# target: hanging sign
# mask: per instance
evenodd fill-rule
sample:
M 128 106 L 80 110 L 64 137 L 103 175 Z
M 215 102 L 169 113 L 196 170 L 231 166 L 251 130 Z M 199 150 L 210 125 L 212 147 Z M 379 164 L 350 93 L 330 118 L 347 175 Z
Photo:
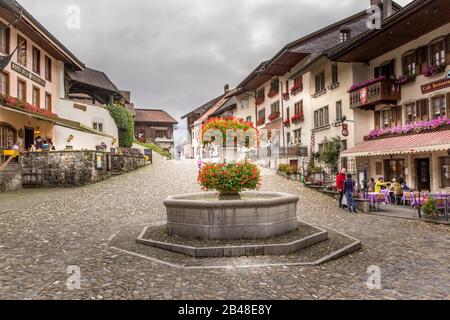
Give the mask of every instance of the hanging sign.
M 342 126 L 342 134 L 344 137 L 348 137 L 349 135 L 349 131 L 348 124 L 343 123 Z
M 444 88 L 450 87 L 450 79 L 443 79 L 436 81 L 422 86 L 421 88 L 422 90 L 423 95 L 424 94 L 435 91 L 440 90 Z
M 11 62 L 11 69 L 15 71 L 25 77 L 39 84 L 44 87 L 46 86 L 46 81 L 27 70 L 19 65 L 13 62 Z
M 367 103 L 368 93 L 368 87 L 365 87 L 359 90 L 360 100 L 360 101 L 362 104 L 366 104 Z

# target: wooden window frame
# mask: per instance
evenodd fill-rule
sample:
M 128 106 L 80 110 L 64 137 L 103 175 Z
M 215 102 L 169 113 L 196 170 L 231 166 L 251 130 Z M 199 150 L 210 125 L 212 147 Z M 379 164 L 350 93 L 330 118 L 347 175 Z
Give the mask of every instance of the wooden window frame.
M 445 37 L 434 41 L 429 44 L 429 49 L 430 55 L 429 53 L 430 63 L 431 65 L 436 67 L 441 66 L 446 64 L 446 58 Z M 435 55 L 438 54 L 438 57 L 439 61 L 437 61 Z M 438 47 L 438 51 L 435 51 L 436 47 Z
M 10 96 L 10 73 L 4 70 L 0 72 L 1 74 L 6 76 L 6 83 L 5 96 Z M 0 78 L 0 85 L 2 84 Z M 2 94 L 4 93 L 0 91 L 0 94 Z
M 300 101 L 294 104 L 294 112 L 296 116 L 303 114 L 303 100 L 300 100 Z
M 19 34 L 17 36 L 17 47 L 18 45 L 17 54 L 17 62 L 18 64 L 24 66 L 26 69 L 28 62 L 28 54 L 27 50 L 28 48 L 27 44 L 27 40 Z M 25 61 L 23 61 L 21 60 L 22 52 L 25 52 Z M 21 47 L 20 45 L 22 41 L 22 39 L 24 43 Z
M 408 124 L 414 123 L 416 120 L 416 103 L 408 103 L 404 105 L 405 119 L 405 123 Z M 409 111 L 411 111 L 411 119 L 409 119 Z
M 26 103 L 27 101 L 27 81 L 22 79 L 18 77 L 17 80 L 17 100 L 21 102 Z M 22 100 L 18 97 L 20 96 L 19 94 L 20 84 L 23 84 L 24 86 L 23 98 Z
M 321 92 L 326 89 L 325 80 L 325 71 L 322 71 L 315 75 L 315 92 L 316 94 Z
M 52 112 L 53 108 L 52 101 L 52 94 L 48 92 L 45 92 L 44 101 L 44 108 L 49 111 Z M 49 105 L 47 105 L 47 100 L 48 102 L 49 100 Z M 48 97 L 48 100 L 47 99 Z
M 5 28 L 8 27 L 4 24 L 0 22 L 0 28 L 2 28 L 2 32 L 4 32 L 5 41 L 4 46 L 4 51 L 1 50 L 1 45 L 0 48 L 0 53 L 4 54 L 5 55 L 9 55 L 10 53 L 10 34 L 11 36 L 10 28 Z
M 336 101 L 335 107 L 336 109 L 336 121 L 341 121 L 343 114 L 342 104 L 342 100 L 338 100 L 340 101 Z
M 40 50 L 34 46 L 32 48 L 32 71 L 37 74 L 40 75 L 41 73 L 41 50 Z M 36 57 L 36 61 L 35 59 Z
M 432 118 L 434 119 L 438 119 L 443 117 L 448 116 L 447 111 L 448 108 L 445 94 L 441 94 L 443 95 L 437 95 L 430 98 L 431 102 L 430 105 L 431 103 Z M 439 99 L 440 103 L 439 107 L 438 105 L 439 111 L 439 117 L 436 117 L 435 106 L 434 102 L 436 100 Z
M 44 75 L 46 80 L 50 82 L 52 82 L 52 67 L 53 63 L 51 58 L 49 56 L 45 55 L 44 61 L 45 75 Z
M 439 183 L 441 188 L 445 188 L 446 189 L 450 188 L 450 178 L 448 182 L 449 183 L 444 183 L 444 167 L 448 165 L 447 164 L 445 164 L 446 159 L 448 162 L 450 159 L 450 157 L 440 157 L 439 160 L 439 165 L 440 169 L 439 176 Z
M 32 88 L 32 105 L 33 105 L 37 107 L 41 108 L 41 98 L 40 100 L 41 91 L 39 87 L 33 85 Z M 38 95 L 37 97 L 37 101 L 34 101 L 34 95 L 37 90 Z
M 403 68 L 402 72 L 403 76 L 408 77 L 412 77 L 416 76 L 417 72 L 417 60 L 416 62 L 417 55 L 415 51 L 411 52 L 405 53 L 402 59 L 403 63 Z
M 339 70 L 338 65 L 339 64 L 336 63 L 332 64 L 332 82 L 331 84 L 333 85 L 338 83 L 339 81 Z
M 416 101 L 416 121 L 429 121 L 430 119 L 430 100 L 428 99 L 420 99 Z

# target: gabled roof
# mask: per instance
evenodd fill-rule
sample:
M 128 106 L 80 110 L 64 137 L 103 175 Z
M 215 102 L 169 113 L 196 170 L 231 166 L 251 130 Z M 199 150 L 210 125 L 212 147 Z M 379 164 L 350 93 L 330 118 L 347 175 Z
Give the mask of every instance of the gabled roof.
M 180 119 L 184 119 L 192 115 L 196 115 L 195 114 L 200 116 L 207 112 L 213 106 L 225 95 L 223 94 L 219 96 L 206 103 L 187 114 L 181 117 L 183 118 Z
M 331 51 L 327 56 L 334 61 L 349 62 L 368 62 L 373 59 L 397 48 L 429 32 L 450 22 L 450 0 L 415 0 L 383 21 L 380 29 L 373 29 L 365 32 Z
M 61 56 L 59 58 L 67 63 L 71 64 L 74 68 L 80 70 L 84 68 L 84 64 L 37 20 L 22 6 L 16 0 L 0 0 L 0 10 L 3 18 L 11 23 L 17 21 L 15 27 L 22 32 L 30 36 L 31 34 L 39 36 L 36 40 L 37 44 L 47 49 L 50 53 Z
M 104 72 L 90 68 L 86 68 L 82 71 L 78 71 L 68 70 L 66 72 L 70 80 L 84 84 L 94 87 L 121 94 L 120 90 L 116 86 L 108 77 Z
M 231 99 L 235 98 L 239 91 L 238 89 L 234 89 L 232 90 L 231 90 L 225 94 L 207 111 L 197 120 L 194 123 L 194 125 L 200 125 L 210 117 L 214 115 L 215 111 L 216 112 L 225 104 Z
M 169 114 L 166 111 L 154 109 L 141 109 L 135 108 L 136 115 L 135 118 L 135 122 L 146 122 L 165 123 L 176 124 L 178 123 L 176 119 L 175 119 Z
M 232 96 L 216 111 L 210 116 L 214 117 L 218 116 L 230 110 L 236 109 L 237 105 L 237 100 L 236 96 Z
M 312 61 L 322 54 L 327 50 L 338 45 L 340 40 L 340 31 L 344 29 L 351 31 L 352 37 L 362 33 L 367 29 L 366 25 L 367 13 L 365 10 L 360 12 L 298 39 L 288 44 L 279 51 L 271 60 L 264 62 L 238 85 L 239 88 L 244 88 L 248 90 L 254 90 L 275 76 L 281 76 L 285 74 L 303 60 L 309 56 Z M 401 6 L 394 2 L 393 7 L 394 11 L 400 10 Z

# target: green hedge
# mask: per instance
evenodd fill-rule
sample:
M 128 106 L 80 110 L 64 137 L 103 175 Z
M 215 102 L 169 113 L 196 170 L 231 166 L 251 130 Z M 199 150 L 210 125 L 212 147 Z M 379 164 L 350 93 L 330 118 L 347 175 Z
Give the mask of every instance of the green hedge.
M 119 146 L 128 148 L 132 147 L 134 139 L 134 120 L 131 112 L 126 109 L 122 106 L 117 104 L 107 105 L 107 108 L 111 116 L 114 120 L 118 128 L 119 134 Z
M 171 155 L 167 150 L 163 149 L 156 145 L 151 143 L 143 143 L 139 141 L 136 140 L 133 142 L 144 147 L 148 149 L 150 149 L 157 153 L 166 158 L 171 159 Z

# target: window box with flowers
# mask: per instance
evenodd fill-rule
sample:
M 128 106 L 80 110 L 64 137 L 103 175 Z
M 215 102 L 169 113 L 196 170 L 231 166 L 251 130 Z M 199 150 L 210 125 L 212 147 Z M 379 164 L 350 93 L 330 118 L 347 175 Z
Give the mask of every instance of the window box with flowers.
M 415 81 L 416 77 L 415 73 L 410 75 L 406 75 L 402 76 L 398 79 L 397 80 L 397 84 L 402 86 Z
M 294 115 L 291 119 L 292 123 L 296 124 L 304 121 L 304 115 L 302 114 L 297 114 L 299 115 Z
M 430 77 L 440 73 L 444 72 L 446 68 L 446 66 L 445 64 L 441 64 L 441 65 L 430 66 L 426 67 L 423 73 L 425 77 Z
M 290 97 L 290 95 L 288 92 L 283 94 L 283 99 L 286 101 L 288 101 Z
M 2 104 L 8 107 L 17 108 L 23 109 L 31 112 L 41 114 L 50 117 L 57 117 L 57 115 L 46 109 L 43 109 L 37 106 L 27 103 L 20 101 L 14 97 L 6 96 L 2 94 L 0 94 L 0 104 Z
M 292 120 L 288 119 L 283 122 L 283 123 L 285 127 L 290 127 L 291 125 L 291 121 Z
M 271 116 L 270 114 L 268 118 L 270 121 L 274 121 L 278 119 L 279 117 L 280 119 L 280 112 L 276 112 L 272 113 Z
M 294 95 L 295 95 L 300 92 L 303 91 L 303 87 L 301 83 L 296 83 L 298 84 L 294 84 L 294 85 L 291 89 L 291 94 Z
M 268 93 L 268 97 L 271 98 L 272 98 L 278 95 L 279 94 L 279 90 L 277 89 L 270 89 L 270 91 Z
M 265 120 L 266 119 L 262 118 L 258 120 L 256 124 L 258 125 L 256 126 L 261 126 L 265 124 Z
M 255 102 L 256 106 L 262 105 L 264 103 L 265 99 L 264 97 L 258 97 Z

